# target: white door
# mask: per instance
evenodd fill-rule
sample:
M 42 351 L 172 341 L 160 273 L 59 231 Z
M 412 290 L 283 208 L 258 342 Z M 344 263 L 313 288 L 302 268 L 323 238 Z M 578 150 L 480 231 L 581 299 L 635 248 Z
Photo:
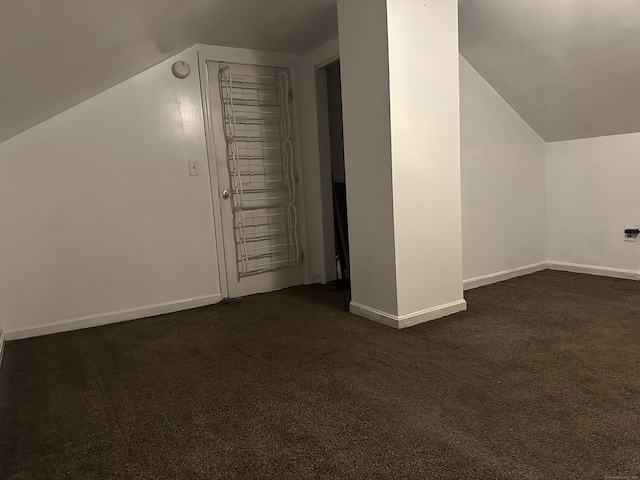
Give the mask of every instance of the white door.
M 215 147 L 215 160 L 219 197 L 214 208 L 220 207 L 221 213 L 228 294 L 231 298 L 285 288 L 303 283 L 298 216 L 297 174 L 295 169 L 289 71 L 285 69 L 215 62 L 208 62 L 211 124 Z

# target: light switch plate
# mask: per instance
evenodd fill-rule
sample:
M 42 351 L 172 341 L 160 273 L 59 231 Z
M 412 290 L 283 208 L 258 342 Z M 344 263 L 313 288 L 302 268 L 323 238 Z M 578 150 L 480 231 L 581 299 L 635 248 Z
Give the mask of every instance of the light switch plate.
M 192 176 L 199 176 L 200 174 L 200 170 L 199 161 L 194 159 L 190 157 L 188 157 L 189 175 Z

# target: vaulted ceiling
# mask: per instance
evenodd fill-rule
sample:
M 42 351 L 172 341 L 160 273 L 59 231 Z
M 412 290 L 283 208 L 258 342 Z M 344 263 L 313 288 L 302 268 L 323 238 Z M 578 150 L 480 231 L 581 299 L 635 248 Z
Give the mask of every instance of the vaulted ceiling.
M 0 142 L 130 77 L 196 43 L 242 47 L 303 54 L 337 36 L 335 0 L 0 0 Z M 640 2 L 636 0 L 460 0 L 460 52 L 545 141 L 550 141 L 640 131 L 640 60 Z
M 553 141 L 640 131 L 640 0 L 459 0 L 460 51 L 469 62 L 545 141 Z
M 304 53 L 337 36 L 336 0 L 56 0 L 0 0 L 0 142 L 152 66 L 195 43 L 242 47 L 292 53 Z

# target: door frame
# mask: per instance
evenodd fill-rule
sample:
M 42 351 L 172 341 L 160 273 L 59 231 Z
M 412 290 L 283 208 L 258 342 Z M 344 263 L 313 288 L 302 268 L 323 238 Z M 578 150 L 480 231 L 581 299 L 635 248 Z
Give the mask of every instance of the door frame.
M 318 151 L 320 190 L 320 200 L 322 205 L 323 241 L 322 245 L 324 256 L 324 278 L 325 282 L 336 280 L 335 232 L 334 225 L 334 213 L 332 165 L 329 128 L 330 129 L 327 81 L 325 68 L 340 59 L 339 53 L 321 61 L 314 66 L 314 83 L 316 99 L 316 104 Z
M 210 85 L 207 62 L 220 62 L 289 69 L 293 96 L 292 104 L 295 162 L 298 180 L 297 184 L 298 200 L 298 219 L 304 284 L 309 284 L 309 263 L 303 255 L 307 250 L 306 213 L 301 155 L 301 139 L 299 125 L 298 100 L 297 96 L 298 88 L 296 67 L 298 56 L 277 53 L 226 47 L 219 47 L 203 45 L 198 45 L 197 49 L 198 63 L 206 142 L 212 205 L 218 263 L 218 268 L 222 297 L 228 298 L 229 294 L 222 222 L 222 214 L 218 181 L 218 174 L 215 143 L 210 117 L 212 96 Z

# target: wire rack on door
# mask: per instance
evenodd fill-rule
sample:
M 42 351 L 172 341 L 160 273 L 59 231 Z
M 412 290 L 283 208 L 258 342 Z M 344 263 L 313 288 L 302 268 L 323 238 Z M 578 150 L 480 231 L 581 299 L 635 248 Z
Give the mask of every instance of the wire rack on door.
M 249 276 L 298 265 L 300 254 L 297 234 L 296 177 L 291 136 L 292 122 L 289 73 L 285 70 L 275 70 L 273 75 L 249 75 L 232 73 L 230 66 L 222 64 L 219 69 L 219 82 L 224 130 L 233 204 L 234 235 L 239 279 Z

